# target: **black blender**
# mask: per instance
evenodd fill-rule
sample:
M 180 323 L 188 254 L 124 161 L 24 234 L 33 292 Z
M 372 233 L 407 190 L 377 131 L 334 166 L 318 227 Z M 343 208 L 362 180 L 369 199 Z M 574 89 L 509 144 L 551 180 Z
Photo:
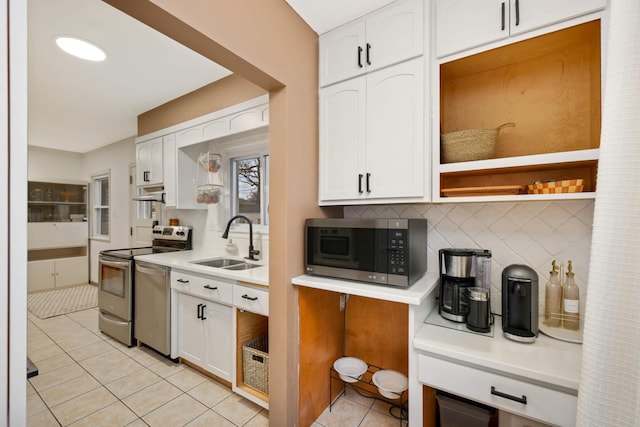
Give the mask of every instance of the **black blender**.
M 477 287 L 490 289 L 490 268 L 491 254 L 490 250 L 472 249 L 461 249 L 449 248 L 439 250 L 440 286 L 439 313 L 444 318 L 456 322 L 462 323 L 466 322 L 469 311 L 469 299 L 468 292 L 469 288 Z

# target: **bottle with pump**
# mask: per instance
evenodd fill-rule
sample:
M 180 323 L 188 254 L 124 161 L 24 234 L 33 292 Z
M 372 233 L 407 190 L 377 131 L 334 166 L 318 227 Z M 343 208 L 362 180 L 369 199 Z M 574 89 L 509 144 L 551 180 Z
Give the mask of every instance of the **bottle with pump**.
M 564 286 L 563 309 L 563 324 L 564 328 L 572 330 L 578 330 L 580 321 L 579 304 L 579 289 L 574 280 L 574 274 L 572 270 L 572 262 L 568 260 L 568 270 L 566 274 L 566 280 Z
M 554 259 L 553 261 L 549 279 L 545 286 L 545 307 L 543 324 L 550 327 L 560 327 L 562 324 L 562 289 L 559 278 L 559 268 Z

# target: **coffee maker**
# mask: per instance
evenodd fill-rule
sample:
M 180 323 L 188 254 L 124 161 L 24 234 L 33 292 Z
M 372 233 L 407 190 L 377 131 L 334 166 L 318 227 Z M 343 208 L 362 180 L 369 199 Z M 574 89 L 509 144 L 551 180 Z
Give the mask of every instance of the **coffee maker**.
M 502 277 L 502 319 L 503 335 L 509 339 L 520 342 L 534 342 L 538 335 L 538 277 L 536 272 L 530 267 L 523 265 L 510 265 L 503 270 Z
M 469 311 L 468 288 L 477 287 L 490 289 L 491 255 L 490 250 L 474 249 L 461 249 L 449 248 L 439 250 L 440 293 L 439 306 L 439 312 L 442 317 L 449 320 L 462 323 L 466 322 Z

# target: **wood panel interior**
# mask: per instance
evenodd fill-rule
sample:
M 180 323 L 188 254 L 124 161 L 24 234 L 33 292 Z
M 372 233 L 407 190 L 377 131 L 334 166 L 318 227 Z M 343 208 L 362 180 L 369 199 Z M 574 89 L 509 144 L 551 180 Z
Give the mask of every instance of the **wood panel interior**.
M 269 318 L 265 316 L 238 309 L 236 309 L 237 328 L 236 345 L 236 385 L 241 388 L 246 392 L 251 394 L 259 398 L 264 401 L 269 402 L 269 397 L 265 394 L 260 392 L 248 386 L 244 385 L 243 354 L 243 346 L 250 340 L 268 333 Z
M 423 384 L 422 390 L 423 404 L 422 427 L 437 427 L 437 411 L 436 390 Z
M 586 161 L 582 162 L 499 169 L 485 169 L 480 174 L 477 170 L 460 172 L 442 173 L 440 179 L 441 189 L 448 189 L 474 187 L 481 187 L 515 185 L 527 185 L 538 181 L 542 182 L 575 179 L 580 178 L 584 180 L 583 192 L 591 192 L 596 190 L 597 161 Z
M 442 133 L 471 129 L 495 128 L 506 122 L 514 122 L 517 127 L 501 129 L 496 148 L 496 158 L 599 148 L 601 121 L 601 91 L 600 22 L 597 20 L 450 62 L 441 65 L 440 127 Z
M 299 350 L 299 362 L 300 400 L 307 403 L 299 407 L 301 411 L 299 415 L 300 425 L 311 425 L 329 405 L 330 400 L 336 397 L 340 388 L 335 384 L 330 385 L 333 395 L 329 397 L 330 383 L 330 369 L 335 361 L 343 355 L 343 339 L 345 323 L 345 312 L 340 310 L 340 293 L 325 291 L 304 287 L 299 287 L 298 294 L 300 321 Z
M 351 295 L 347 301 L 345 334 L 345 356 L 352 356 L 357 357 L 372 365 L 387 369 L 395 370 L 408 376 L 408 305 L 399 303 Z

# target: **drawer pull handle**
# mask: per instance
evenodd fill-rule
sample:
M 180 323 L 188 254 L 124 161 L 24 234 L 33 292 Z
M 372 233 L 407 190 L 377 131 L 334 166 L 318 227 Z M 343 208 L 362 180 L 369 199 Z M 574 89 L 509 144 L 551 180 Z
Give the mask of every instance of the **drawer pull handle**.
M 185 284 L 190 282 L 188 281 L 190 280 L 181 279 L 182 278 L 178 279 L 177 278 L 177 282 Z
M 521 397 L 514 396 L 512 395 L 497 391 L 493 385 L 491 388 L 491 394 L 500 397 L 521 403 L 526 405 L 527 403 L 527 397 L 524 395 Z
M 259 298 L 257 297 L 250 297 L 246 294 L 241 296 L 243 297 L 241 298 L 253 301 L 255 301 Z
M 217 285 L 216 287 L 213 287 L 209 285 L 204 285 L 205 290 L 206 289 L 212 290 L 216 290 L 218 289 Z

